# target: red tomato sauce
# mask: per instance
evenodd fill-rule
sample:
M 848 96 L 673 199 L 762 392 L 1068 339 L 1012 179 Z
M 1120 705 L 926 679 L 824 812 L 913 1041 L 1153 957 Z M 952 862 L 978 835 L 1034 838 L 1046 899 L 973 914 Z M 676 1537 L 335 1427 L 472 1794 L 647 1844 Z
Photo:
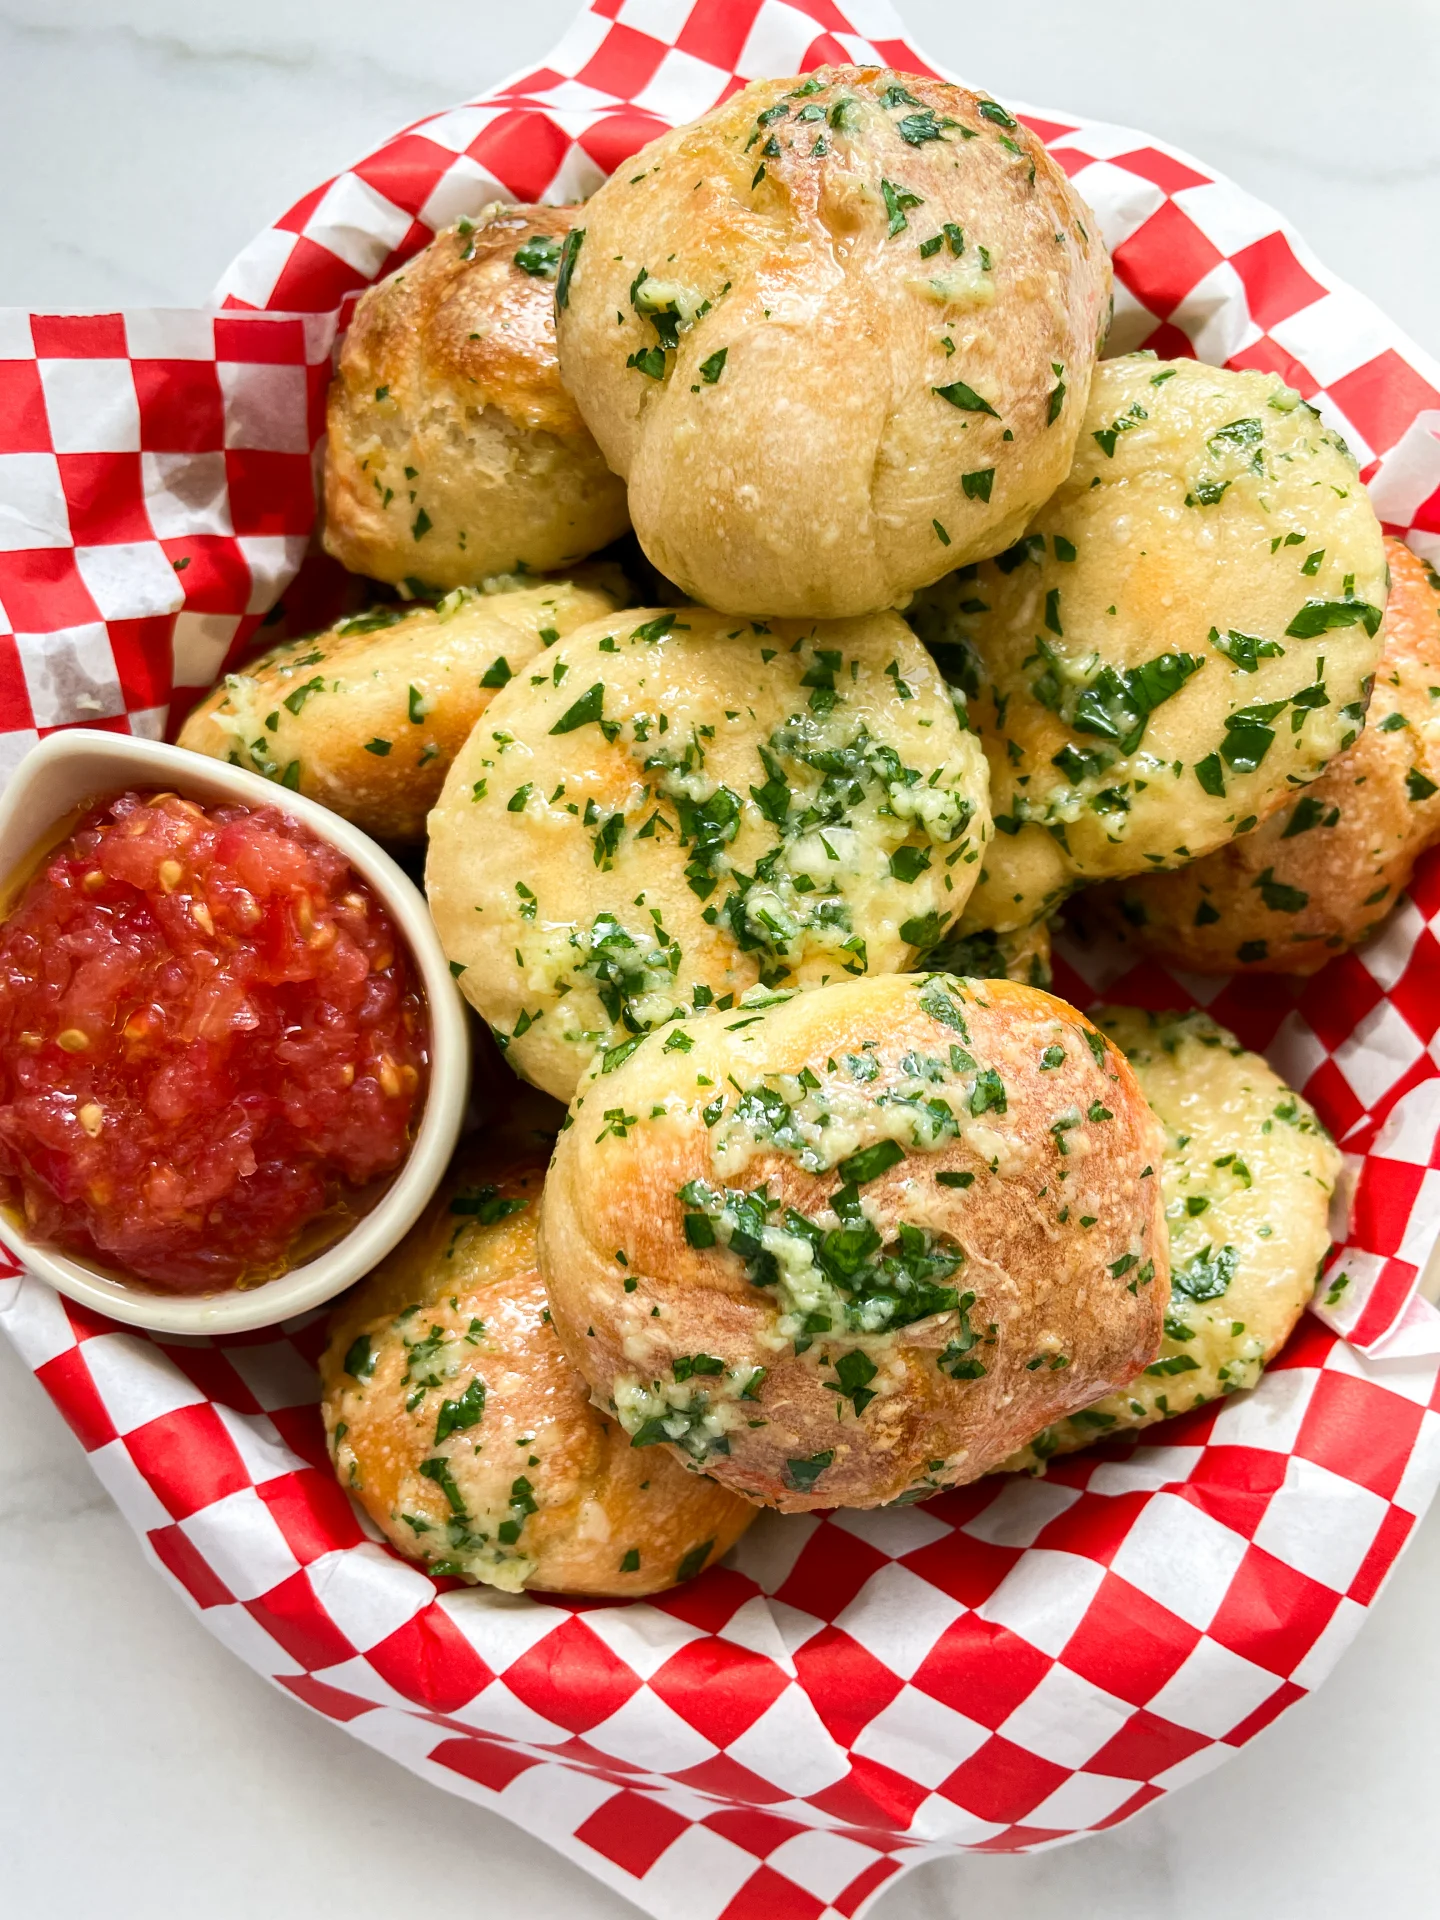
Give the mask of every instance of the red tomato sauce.
M 26 884 L 0 931 L 0 1201 L 23 1214 L 27 1236 L 135 1276 L 161 1291 L 196 1293 L 261 1282 L 309 1257 L 363 1213 L 407 1154 L 425 1083 L 429 1031 L 410 956 L 381 905 L 341 855 L 273 808 L 203 807 L 174 795 L 128 792 L 95 806 Z

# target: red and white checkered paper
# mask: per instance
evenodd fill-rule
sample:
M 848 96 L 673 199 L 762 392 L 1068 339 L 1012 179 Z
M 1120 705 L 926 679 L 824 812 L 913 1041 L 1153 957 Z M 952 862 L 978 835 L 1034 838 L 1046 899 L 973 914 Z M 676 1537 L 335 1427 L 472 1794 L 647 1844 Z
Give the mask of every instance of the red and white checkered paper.
M 219 1638 L 292 1695 L 436 1783 L 519 1823 L 664 1920 L 826 1920 L 855 1915 L 901 1870 L 934 1852 L 1031 1850 L 1112 1825 L 1223 1760 L 1323 1678 L 1354 1634 L 1440 1478 L 1440 1318 L 1416 1291 L 1440 1222 L 1440 861 L 1428 862 L 1381 937 L 1308 982 L 1175 980 L 1151 965 L 1112 977 L 1097 958 L 1062 961 L 1060 991 L 1161 1006 L 1203 1001 L 1312 1099 L 1345 1146 L 1352 1208 L 1326 1283 L 1350 1275 L 1337 1307 L 1305 1322 L 1258 1389 L 1149 1431 L 1141 1442 L 1053 1462 L 1047 1480 L 993 1480 L 893 1512 L 762 1518 L 725 1565 L 675 1593 L 625 1605 L 506 1595 L 430 1578 L 376 1542 L 329 1472 L 315 1400 L 323 1320 L 211 1342 L 148 1337 L 86 1314 L 27 1276 L 0 1277 L 0 1322 L 62 1411 L 153 1559 Z M 283 591 L 291 631 L 336 602 L 337 569 L 307 552 L 330 349 L 350 296 L 488 198 L 575 199 L 662 127 L 704 111 L 747 79 L 849 60 L 931 71 L 882 0 L 594 0 L 543 67 L 408 129 L 302 201 L 240 256 L 209 311 L 0 316 L 0 773 L 46 732 L 76 723 L 158 736 L 251 641 Z M 1058 114 L 1025 112 L 1096 212 L 1118 272 L 1114 345 L 1279 371 L 1347 435 L 1388 527 L 1440 561 L 1440 369 L 1319 264 L 1277 216 L 1221 177 L 1143 135 Z

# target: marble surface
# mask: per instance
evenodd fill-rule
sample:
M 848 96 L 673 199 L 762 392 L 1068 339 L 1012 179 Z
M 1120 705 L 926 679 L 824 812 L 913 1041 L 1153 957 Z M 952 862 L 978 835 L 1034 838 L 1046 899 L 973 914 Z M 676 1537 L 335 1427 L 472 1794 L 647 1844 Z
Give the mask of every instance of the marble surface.
M 633 1920 L 636 1909 L 507 1824 L 445 1797 L 262 1683 L 221 1648 L 158 1582 L 42 1391 L 0 1340 L 0 1840 L 7 1910 L 73 1920 L 203 1911 L 209 1920 L 295 1920 L 320 1910 L 382 1920 L 417 1900 L 453 1915 L 523 1909 L 530 1920 Z M 371 0 L 0 0 L 0 303 L 55 307 L 200 301 L 238 246 L 292 199 L 392 129 L 535 59 L 571 14 L 571 0 L 421 0 L 405 9 Z M 1433 240 L 1440 172 L 1440 12 L 1423 0 L 1212 0 L 1204 10 L 1172 0 L 1028 0 L 1022 8 L 908 0 L 903 10 L 920 45 L 998 94 L 1133 123 L 1205 156 L 1291 217 L 1326 260 L 1440 353 L 1440 249 Z M 1425 1523 L 1358 1643 L 1326 1686 L 1228 1765 L 1114 1833 L 1039 1857 L 934 1861 L 881 1898 L 875 1920 L 1089 1920 L 1262 1920 L 1337 1920 L 1364 1905 L 1403 1920 L 1433 1914 L 1440 1869 L 1434 1730 L 1440 1719 L 1440 1511 Z

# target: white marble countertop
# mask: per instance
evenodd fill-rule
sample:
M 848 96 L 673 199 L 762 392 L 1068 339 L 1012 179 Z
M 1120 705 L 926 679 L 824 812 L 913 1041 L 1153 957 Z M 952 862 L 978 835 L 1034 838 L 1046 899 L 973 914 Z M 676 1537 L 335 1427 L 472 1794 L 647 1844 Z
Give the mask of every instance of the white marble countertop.
M 203 1910 L 209 1920 L 294 1920 L 321 1910 L 383 1920 L 421 1899 L 429 1910 L 622 1920 L 636 1911 L 528 1836 L 429 1787 L 263 1684 L 211 1638 L 155 1578 L 43 1392 L 0 1341 L 0 1846 L 8 1911 L 61 1920 L 134 1920 Z M 573 0 L 422 0 L 406 9 L 369 0 L 0 0 L 0 302 L 39 308 L 198 302 L 253 230 L 390 130 L 535 59 L 571 14 Z M 1439 352 L 1440 14 L 1429 0 L 1215 0 L 1202 10 L 1178 0 L 1035 0 L 1009 7 L 903 0 L 919 44 L 997 93 L 1134 124 L 1203 155 L 1290 216 L 1329 264 L 1371 295 L 1432 352 Z M 1334 1678 L 1228 1765 L 1112 1834 L 1033 1858 L 976 1858 L 927 1864 L 879 1901 L 875 1920 L 984 1914 L 987 1920 L 1187 1920 L 1335 1920 L 1364 1906 L 1406 1920 L 1434 1914 L 1440 1863 L 1435 1726 L 1440 1723 L 1440 1513 L 1433 1513 Z

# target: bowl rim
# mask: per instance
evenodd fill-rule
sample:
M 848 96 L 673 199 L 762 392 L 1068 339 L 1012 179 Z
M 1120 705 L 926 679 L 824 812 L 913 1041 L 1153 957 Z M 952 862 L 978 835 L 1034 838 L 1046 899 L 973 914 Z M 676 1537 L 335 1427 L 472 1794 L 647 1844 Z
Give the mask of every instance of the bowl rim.
M 408 1155 L 379 1202 L 339 1240 L 302 1265 L 254 1288 L 209 1295 L 169 1295 L 127 1285 L 58 1250 L 36 1245 L 5 1212 L 0 1212 L 0 1241 L 23 1265 L 70 1299 L 126 1325 L 167 1333 L 200 1336 L 236 1333 L 281 1322 L 330 1300 L 371 1270 L 399 1241 L 427 1206 L 449 1165 L 465 1115 L 470 1080 L 470 1036 L 465 1008 L 421 892 L 397 864 L 370 836 L 319 803 L 229 763 L 148 738 L 77 727 L 50 735 L 20 760 L 0 796 L 0 885 L 18 869 L 58 819 L 37 816 L 33 802 L 40 783 L 55 769 L 61 785 L 68 769 L 80 800 L 139 786 L 171 790 L 201 802 L 276 808 L 340 852 L 375 892 L 409 946 L 425 997 L 430 1026 L 430 1067 L 421 1120 Z

